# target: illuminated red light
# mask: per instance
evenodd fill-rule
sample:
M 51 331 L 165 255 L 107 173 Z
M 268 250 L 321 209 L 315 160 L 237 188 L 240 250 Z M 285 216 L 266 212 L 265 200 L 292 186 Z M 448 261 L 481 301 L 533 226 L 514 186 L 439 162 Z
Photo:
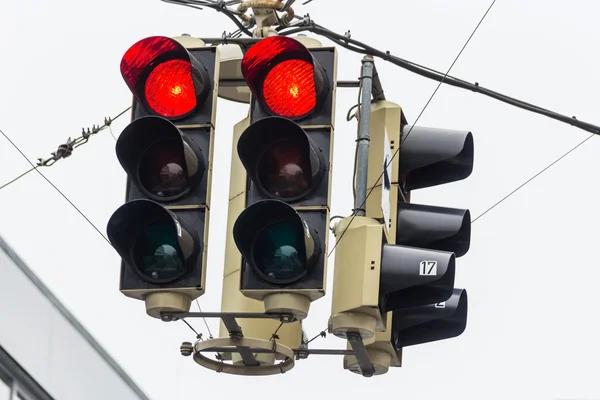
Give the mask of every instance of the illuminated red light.
M 313 65 L 305 61 L 299 60 L 289 60 L 276 65 L 267 75 L 263 84 L 263 95 L 266 105 L 275 113 L 281 116 L 288 117 L 296 117 L 304 115 L 310 112 L 316 105 L 316 94 L 314 80 L 314 70 Z
M 301 43 L 293 39 L 286 37 L 277 36 L 260 40 L 247 51 L 242 61 L 242 74 L 256 98 L 262 98 L 265 106 L 273 113 L 280 116 L 291 118 L 301 117 L 311 112 L 317 105 L 317 93 L 315 85 L 315 72 L 311 54 Z
M 184 115 L 193 110 L 196 106 L 196 95 L 191 73 L 191 62 L 183 60 L 171 60 L 162 63 L 152 70 L 147 79 L 145 85 L 145 96 L 149 107 L 158 114 L 167 117 L 176 117 Z
M 176 118 L 185 115 L 194 109 L 197 104 L 197 93 L 193 78 L 191 62 L 184 47 L 173 39 L 158 36 L 142 39 L 128 49 L 121 61 L 121 73 L 128 86 L 137 99 L 158 115 L 169 118 Z M 156 61 L 159 57 L 164 60 L 156 65 Z

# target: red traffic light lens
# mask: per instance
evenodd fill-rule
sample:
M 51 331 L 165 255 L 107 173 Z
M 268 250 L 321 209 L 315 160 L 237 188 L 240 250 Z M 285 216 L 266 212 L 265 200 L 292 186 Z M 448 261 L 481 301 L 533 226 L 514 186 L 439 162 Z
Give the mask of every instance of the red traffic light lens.
M 318 75 L 311 52 L 299 42 L 287 37 L 277 36 L 263 39 L 258 42 L 247 51 L 242 60 L 242 72 L 245 79 L 254 95 L 270 113 L 287 118 L 300 118 L 312 112 L 317 106 L 317 98 L 323 87 L 323 76 Z
M 316 104 L 316 95 L 314 79 L 314 68 L 312 64 L 302 60 L 288 60 L 276 65 L 267 75 L 263 83 L 263 94 L 266 105 L 275 113 L 284 117 L 299 117 L 307 114 L 315 108 Z
M 191 62 L 183 60 L 170 60 L 156 66 L 150 73 L 145 84 L 145 96 L 149 107 L 156 113 L 162 116 L 169 117 L 176 117 L 184 115 L 193 110 L 196 106 L 196 95 L 191 73 Z
M 311 187 L 311 168 L 310 161 L 303 157 L 300 151 L 298 144 L 292 141 L 281 141 L 268 148 L 258 162 L 258 180 L 266 192 L 275 197 L 282 199 L 289 199 L 296 198 L 307 192 Z
M 190 55 L 185 48 L 175 40 L 165 37 L 158 36 L 142 39 L 129 48 L 123 57 L 121 63 L 121 73 L 128 86 L 138 101 L 155 114 L 168 118 L 176 118 L 184 116 L 197 107 L 198 95 L 206 91 L 204 79 L 193 65 L 190 60 Z

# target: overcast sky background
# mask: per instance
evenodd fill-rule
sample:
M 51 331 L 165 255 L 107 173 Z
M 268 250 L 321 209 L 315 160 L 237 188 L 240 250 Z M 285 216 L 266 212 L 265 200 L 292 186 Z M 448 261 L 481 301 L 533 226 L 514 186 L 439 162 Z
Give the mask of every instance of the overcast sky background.
M 312 356 L 283 376 L 251 378 L 214 373 L 179 355 L 181 341 L 193 341 L 195 335 L 182 323 L 163 323 L 146 316 L 143 303 L 126 297 L 118 291 L 119 258 L 115 250 L 36 172 L 0 191 L 0 234 L 153 400 L 168 400 L 242 396 L 246 399 L 390 396 L 411 399 L 600 399 L 598 379 L 600 352 L 597 293 L 600 274 L 598 251 L 600 138 L 594 138 L 472 225 L 471 251 L 457 261 L 456 286 L 469 290 L 469 316 L 467 330 L 460 338 L 405 349 L 404 367 L 368 380 L 342 369 L 342 357 Z M 226 17 L 211 10 L 198 11 L 153 0 L 74 1 L 4 0 L 0 4 L 0 127 L 32 161 L 48 155 L 69 137 L 78 137 L 82 127 L 102 123 L 105 116 L 113 116 L 129 106 L 132 97 L 119 72 L 120 59 L 129 46 L 145 36 L 190 34 L 197 37 L 217 36 L 236 29 Z M 600 125 L 599 29 L 600 2 L 589 0 L 498 0 L 450 74 L 579 119 Z M 458 88 L 443 85 L 419 121 L 419 125 L 473 131 L 475 146 L 475 170 L 466 181 L 414 192 L 412 202 L 470 209 L 474 218 L 590 134 L 567 125 Z M 489 0 L 353 1 L 316 0 L 306 6 L 296 5 L 298 14 L 309 13 L 316 22 L 342 34 L 351 29 L 352 37 L 420 64 L 445 72 L 490 4 Z M 115 141 L 106 129 L 64 161 L 42 171 L 104 233 L 109 216 L 123 203 L 126 177 L 115 156 Z M 232 125 L 246 116 L 247 106 L 220 100 L 218 105 L 207 292 L 200 300 L 204 311 L 219 311 L 220 304 L 232 132 Z M 356 121 L 345 122 L 346 111 L 356 102 L 356 89 L 339 89 L 337 107 L 332 214 L 348 215 L 352 208 L 352 169 Z M 409 121 L 413 123 L 437 84 L 380 60 L 377 65 L 388 100 L 401 104 Z M 29 168 L 28 164 L 4 138 L 0 138 L 0 185 Z M 314 302 L 304 326 L 310 338 L 326 327 L 332 301 L 329 296 Z M 360 55 L 340 49 L 338 79 L 356 79 L 360 71 Z M 311 343 L 318 348 L 343 348 L 346 342 L 331 335 Z M 112 130 L 117 136 L 129 121 L 129 114 L 115 122 Z M 328 284 L 330 296 L 334 260 L 331 256 Z M 208 321 L 214 335 L 218 333 L 218 319 Z M 194 321 L 195 328 L 208 335 L 201 320 Z

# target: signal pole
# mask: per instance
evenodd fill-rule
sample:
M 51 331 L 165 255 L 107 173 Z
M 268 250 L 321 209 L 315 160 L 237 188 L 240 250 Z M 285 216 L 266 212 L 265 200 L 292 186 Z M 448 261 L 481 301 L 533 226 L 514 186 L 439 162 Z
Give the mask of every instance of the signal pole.
M 362 60 L 362 64 L 360 82 L 361 92 L 359 110 L 359 121 L 357 145 L 356 188 L 356 192 L 354 208 L 355 215 L 360 216 L 366 216 L 366 210 L 367 185 L 368 177 L 368 160 L 370 136 L 370 120 L 374 62 L 372 56 L 365 56 Z

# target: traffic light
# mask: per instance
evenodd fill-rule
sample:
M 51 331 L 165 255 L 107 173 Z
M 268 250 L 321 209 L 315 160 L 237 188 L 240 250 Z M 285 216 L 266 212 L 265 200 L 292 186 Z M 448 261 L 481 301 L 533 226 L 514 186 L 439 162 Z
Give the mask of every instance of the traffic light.
M 230 204 L 230 251 L 237 249 L 241 257 L 235 261 L 240 270 L 239 290 L 247 297 L 264 302 L 264 311 L 269 312 L 292 313 L 299 321 L 307 316 L 311 301 L 324 296 L 329 215 L 337 56 L 335 48 L 322 47 L 316 40 L 305 37 L 292 38 L 275 36 L 260 40 L 247 50 L 242 61 L 242 73 L 253 95 L 247 127 L 234 139 L 233 165 L 237 165 L 235 177 L 232 170 L 232 185 L 237 188 Z
M 147 314 L 158 319 L 163 311 L 188 312 L 192 300 L 202 295 L 205 290 L 206 265 L 215 117 L 219 74 L 219 50 L 215 47 L 205 47 L 202 41 L 188 37 L 171 38 L 156 36 L 140 40 L 128 49 L 121 61 L 121 73 L 133 96 L 132 121 L 119 136 L 116 146 L 117 158 L 127 174 L 126 203 L 114 212 L 108 223 L 107 232 L 110 242 L 122 258 L 120 282 L 120 289 L 126 296 L 145 301 Z
M 459 297 L 454 296 L 455 259 L 467 253 L 470 242 L 470 212 L 466 210 L 411 204 L 409 191 L 461 180 L 469 176 L 473 166 L 473 138 L 470 132 L 414 127 L 409 126 L 399 106 L 387 101 L 378 101 L 371 105 L 370 141 L 366 217 L 354 217 L 343 219 L 333 228 L 337 240 L 335 264 L 344 268 L 335 268 L 332 310 L 329 329 L 337 336 L 347 338 L 349 333 L 360 333 L 367 346 L 367 351 L 384 350 L 394 359 L 405 344 L 410 342 L 411 332 L 432 329 L 428 335 L 421 335 L 422 343 L 454 336 L 461 333 L 466 323 L 466 291 L 461 291 Z M 344 364 L 352 371 L 356 372 L 355 359 L 347 356 Z M 426 312 L 421 310 L 442 310 L 435 305 L 446 304 L 445 312 Z M 388 364 L 374 369 L 380 373 L 387 371 Z M 447 323 L 431 321 L 452 316 Z M 392 156 L 399 147 L 399 154 Z M 406 325 L 407 318 L 413 321 Z

